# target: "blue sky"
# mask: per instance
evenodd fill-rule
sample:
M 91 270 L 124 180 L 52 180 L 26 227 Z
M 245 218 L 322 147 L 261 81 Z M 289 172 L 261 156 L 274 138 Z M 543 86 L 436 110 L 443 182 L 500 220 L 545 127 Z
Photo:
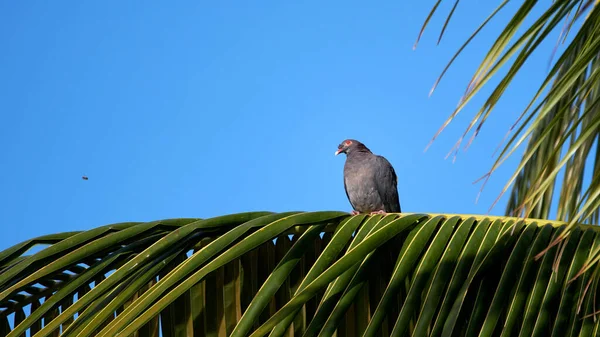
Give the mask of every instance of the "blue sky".
M 432 97 L 428 97 L 430 88 L 454 52 L 497 4 L 484 1 L 459 6 L 442 43 L 436 47 L 437 37 L 451 3 L 443 3 L 416 51 L 411 50 L 421 25 L 434 1 L 384 1 L 373 3 L 354 1 L 173 2 L 145 1 L 60 2 L 28 1 L 0 2 L 0 140 L 3 146 L 0 161 L 0 198 L 3 234 L 0 238 L 0 249 L 40 235 L 73 230 L 84 230 L 114 222 L 145 221 L 179 217 L 207 217 L 252 210 L 351 210 L 343 189 L 342 172 L 345 157 L 332 155 L 345 137 L 363 141 L 372 151 L 389 159 L 397 171 L 402 209 L 406 212 L 486 213 L 517 161 L 512 160 L 494 176 L 476 205 L 475 200 L 480 186 L 471 183 L 485 173 L 493 162 L 492 153 L 547 71 L 548 54 L 541 53 L 518 78 L 469 151 L 460 153 L 455 163 L 444 158 L 486 96 L 479 96 L 425 153 L 425 146 L 456 105 L 479 61 L 515 8 L 510 6 L 457 61 Z M 503 214 L 506 197 L 490 214 Z

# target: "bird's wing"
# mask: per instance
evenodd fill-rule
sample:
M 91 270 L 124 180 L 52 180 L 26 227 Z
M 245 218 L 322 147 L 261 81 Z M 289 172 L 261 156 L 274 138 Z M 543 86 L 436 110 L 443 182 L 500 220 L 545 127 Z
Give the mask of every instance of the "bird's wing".
M 356 209 L 354 205 L 353 205 L 351 200 L 349 196 L 346 184 L 346 179 L 344 176 L 344 187 L 347 198 L 354 210 Z
M 384 205 L 386 212 L 399 213 L 401 211 L 397 186 L 397 177 L 394 169 L 387 159 L 381 156 L 376 156 L 376 164 L 377 166 L 375 176 L 376 185 L 381 199 Z

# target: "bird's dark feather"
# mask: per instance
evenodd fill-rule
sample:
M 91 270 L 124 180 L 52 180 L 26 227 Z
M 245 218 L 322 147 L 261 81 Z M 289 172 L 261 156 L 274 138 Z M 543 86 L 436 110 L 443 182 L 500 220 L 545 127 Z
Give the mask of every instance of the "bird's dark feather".
M 386 212 L 399 213 L 401 210 L 397 188 L 397 176 L 393 167 L 386 158 L 380 156 L 376 156 L 376 178 L 375 180 L 380 197 L 384 205 Z
M 355 209 L 356 209 L 355 205 L 352 202 L 348 193 L 347 184 L 346 186 L 346 181 L 344 178 L 344 187 L 346 195 L 354 210 Z

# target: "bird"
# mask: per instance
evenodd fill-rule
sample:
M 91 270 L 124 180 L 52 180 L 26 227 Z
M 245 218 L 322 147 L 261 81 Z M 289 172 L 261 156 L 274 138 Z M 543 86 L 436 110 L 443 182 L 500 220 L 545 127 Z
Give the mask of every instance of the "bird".
M 338 149 L 335 153 L 336 156 L 342 153 L 346 154 L 346 159 L 343 172 L 344 187 L 346 192 L 346 195 L 353 209 L 352 215 L 363 213 L 375 214 L 400 213 L 401 211 L 397 186 L 397 176 L 393 167 L 389 161 L 382 156 L 373 154 L 364 144 L 359 141 L 352 139 L 347 139 L 338 145 Z

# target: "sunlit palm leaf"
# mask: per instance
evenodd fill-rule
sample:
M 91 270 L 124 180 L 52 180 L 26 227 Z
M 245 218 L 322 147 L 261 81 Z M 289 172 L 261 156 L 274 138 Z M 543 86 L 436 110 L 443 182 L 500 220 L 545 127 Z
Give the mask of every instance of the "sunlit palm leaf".
M 0 272 L 0 336 L 21 336 L 27 333 L 37 336 L 289 336 L 406 336 L 546 336 L 552 331 L 554 337 L 569 330 L 571 336 L 594 336 L 600 325 L 592 314 L 597 310 L 599 269 L 589 269 L 573 282 L 569 282 L 600 246 L 599 226 L 575 225 L 564 246 L 556 246 L 537 261 L 534 256 L 568 228 L 566 223 L 512 218 L 451 215 L 401 214 L 351 216 L 344 212 L 280 213 L 257 212 L 237 214 L 203 220 L 181 219 L 108 226 L 88 231 L 50 236 L 20 244 L 0 254 L 19 264 Z M 25 248 L 39 242 L 51 245 L 32 255 L 24 255 Z M 550 272 L 560 249 L 562 256 L 554 275 Z

